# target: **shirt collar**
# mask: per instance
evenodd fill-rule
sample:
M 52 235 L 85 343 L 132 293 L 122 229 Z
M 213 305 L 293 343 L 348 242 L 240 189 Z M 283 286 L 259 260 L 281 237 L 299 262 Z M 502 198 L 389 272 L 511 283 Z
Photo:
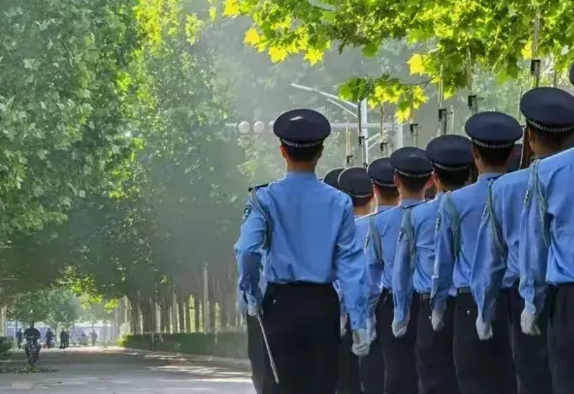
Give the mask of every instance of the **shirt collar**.
M 316 174 L 313 172 L 293 171 L 288 171 L 286 175 L 286 178 L 300 179 L 317 179 Z
M 499 177 L 503 175 L 503 173 L 493 172 L 486 172 L 488 173 L 483 173 L 478 176 L 477 181 L 479 182 L 483 181 L 487 181 L 493 178 Z
M 392 205 L 379 205 L 381 206 L 377 206 L 376 211 L 377 213 L 388 210 L 389 209 L 395 207 Z
M 415 199 L 409 198 L 411 199 L 402 199 L 400 203 L 401 208 L 402 207 L 410 205 L 419 203 L 425 201 L 420 199 Z

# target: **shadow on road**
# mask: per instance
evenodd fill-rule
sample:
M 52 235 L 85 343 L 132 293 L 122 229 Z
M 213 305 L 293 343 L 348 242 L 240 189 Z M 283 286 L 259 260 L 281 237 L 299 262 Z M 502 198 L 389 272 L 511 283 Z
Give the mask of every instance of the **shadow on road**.
M 0 393 L 6 390 L 16 390 L 41 391 L 46 394 L 59 393 L 82 393 L 87 389 L 94 391 L 100 390 L 118 394 L 139 393 L 167 393 L 171 392 L 248 394 L 252 392 L 249 368 L 243 365 L 233 365 L 196 359 L 177 355 L 144 353 L 114 348 L 71 348 L 66 350 L 53 349 L 41 351 L 39 366 L 54 369 L 54 373 L 18 374 L 0 374 Z M 11 358 L 2 367 L 11 369 L 25 364 L 24 351 L 15 351 Z

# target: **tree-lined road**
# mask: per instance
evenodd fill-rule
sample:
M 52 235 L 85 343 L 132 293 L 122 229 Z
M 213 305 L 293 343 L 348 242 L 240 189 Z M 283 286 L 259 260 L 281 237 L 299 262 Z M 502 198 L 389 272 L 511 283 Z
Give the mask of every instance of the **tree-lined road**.
M 56 350 L 42 351 L 39 367 L 53 369 L 57 371 L 31 374 L 16 374 L 10 373 L 0 375 L 0 393 L 17 393 L 74 394 L 96 392 L 115 394 L 134 394 L 138 393 L 159 394 L 169 393 L 254 394 L 248 368 L 244 366 L 234 366 L 202 361 L 196 361 L 176 356 L 156 355 L 146 355 L 115 349 L 83 348 L 74 348 L 64 351 Z M 25 364 L 23 353 L 16 353 L 9 361 L 4 364 L 2 368 L 15 368 Z

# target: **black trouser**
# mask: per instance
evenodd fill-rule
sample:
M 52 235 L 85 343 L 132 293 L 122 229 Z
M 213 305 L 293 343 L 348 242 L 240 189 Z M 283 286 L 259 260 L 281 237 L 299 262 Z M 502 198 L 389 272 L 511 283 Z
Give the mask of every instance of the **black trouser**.
M 548 341 L 549 363 L 552 376 L 553 386 L 553 394 L 570 394 L 574 393 L 574 284 L 567 284 L 549 288 L 548 293 L 549 301 L 548 332 Z
M 521 323 L 521 315 L 524 308 L 524 301 L 520 295 L 517 283 L 513 288 L 508 290 L 508 303 L 510 318 L 511 335 L 513 354 L 517 377 L 519 394 L 529 394 L 552 393 L 552 381 L 549 367 L 547 343 L 547 325 L 548 307 L 543 311 L 538 320 L 538 325 L 542 331 L 542 335 L 538 336 L 527 335 L 522 332 Z
M 384 394 L 385 372 L 383 356 L 378 337 L 371 343 L 368 355 L 360 359 L 360 373 L 362 384 L 363 384 L 364 394 Z
M 246 315 L 248 342 L 248 356 L 251 364 L 252 374 L 252 380 L 257 394 L 262 394 L 264 381 L 265 365 L 266 360 L 265 355 L 266 350 L 260 327 L 257 318 L 247 315 Z
M 476 331 L 477 307 L 469 289 L 459 289 L 459 294 L 456 301 L 454 331 L 454 357 L 458 381 L 461 394 L 513 394 L 517 392 L 516 375 L 512 358 L 509 334 L 507 305 L 506 303 L 507 291 L 503 290 L 496 302 L 496 316 L 492 323 L 493 338 L 486 341 L 480 341 Z
M 340 333 L 340 310 L 338 296 L 332 285 L 305 283 L 298 282 L 284 285 L 268 284 L 263 302 L 263 321 L 278 373 L 280 384 L 266 384 L 274 379 L 268 361 L 265 366 L 266 370 L 264 376 L 264 394 L 335 394 L 338 377 Z
M 433 330 L 431 319 L 432 312 L 429 294 L 419 294 L 419 301 L 415 298 L 413 302 L 420 302 L 417 326 L 417 339 L 416 343 L 417 369 L 421 387 L 420 394 L 459 394 L 459 389 L 454 362 L 453 347 L 453 335 L 455 300 L 452 296 L 447 299 L 447 308 L 443 319 L 444 327 L 438 331 Z
M 349 319 L 347 323 L 345 335 L 341 339 L 341 343 L 339 347 L 339 376 L 337 386 L 337 394 L 357 394 L 361 393 L 361 382 L 359 358 L 352 352 L 352 333 Z
M 376 312 L 377 316 L 377 335 L 380 341 L 384 358 L 385 374 L 385 394 L 418 394 L 418 379 L 416 369 L 415 343 L 416 341 L 416 318 L 411 318 L 407 329 L 407 333 L 401 338 L 396 338 L 392 332 L 392 324 L 394 312 L 394 305 L 391 291 L 385 290 L 378 303 Z M 411 305 L 410 316 L 418 316 L 418 303 L 414 301 Z

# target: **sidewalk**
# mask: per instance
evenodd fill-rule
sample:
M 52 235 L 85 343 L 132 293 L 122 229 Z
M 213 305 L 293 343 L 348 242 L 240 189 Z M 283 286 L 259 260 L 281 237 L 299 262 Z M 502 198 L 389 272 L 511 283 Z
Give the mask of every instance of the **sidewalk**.
M 240 359 L 216 357 L 212 356 L 198 355 L 170 352 L 155 351 L 129 348 L 115 347 L 107 347 L 105 350 L 123 353 L 127 353 L 127 352 L 141 355 L 162 357 L 169 358 L 178 358 L 192 361 L 212 363 L 234 366 L 250 367 L 250 362 L 246 359 Z

